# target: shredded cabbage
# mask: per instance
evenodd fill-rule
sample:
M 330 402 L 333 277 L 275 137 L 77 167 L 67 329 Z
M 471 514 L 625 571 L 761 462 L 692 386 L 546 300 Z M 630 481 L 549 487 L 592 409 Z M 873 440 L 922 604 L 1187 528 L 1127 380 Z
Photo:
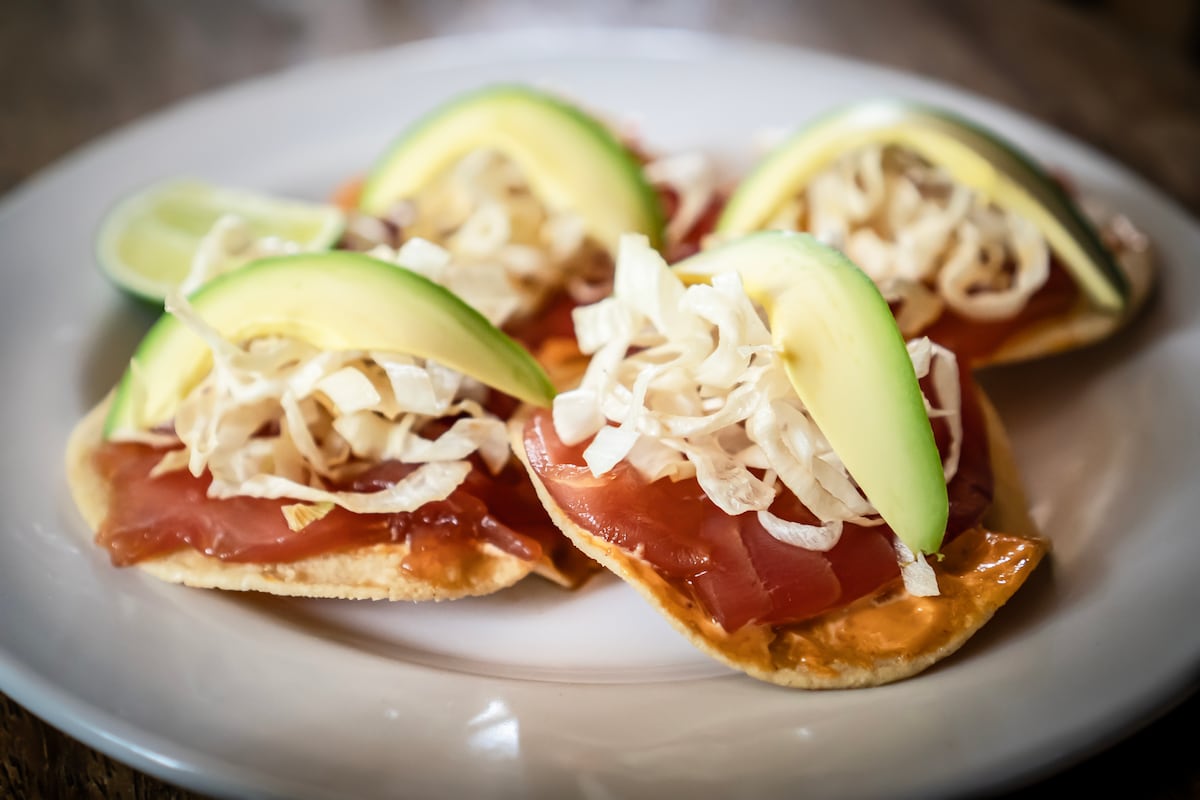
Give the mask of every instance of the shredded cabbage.
M 646 178 L 656 186 L 671 189 L 677 200 L 677 206 L 665 229 L 668 243 L 676 243 L 684 239 L 701 218 L 716 196 L 718 189 L 718 174 L 712 159 L 701 152 L 686 152 L 662 156 L 648 163 L 643 167 Z
M 303 503 L 289 504 L 280 508 L 287 522 L 289 529 L 296 531 L 302 530 L 309 525 L 327 516 L 335 507 L 333 503 L 325 502 L 311 504 Z
M 211 279 L 260 258 L 297 253 L 304 251 L 299 244 L 275 236 L 259 237 L 247 221 L 235 214 L 225 214 L 220 217 L 201 240 L 193 257 L 189 272 L 179 286 L 179 291 L 186 296 Z
M 479 150 L 469 154 L 419 195 L 399 202 L 380 219 L 355 212 L 349 216 L 342 246 L 367 252 L 378 259 L 400 264 L 451 290 L 497 326 L 537 313 L 554 292 L 564 288 L 576 302 L 592 302 L 607 295 L 611 290 L 612 258 L 587 235 L 582 220 L 571 212 L 550 210 L 534 196 L 515 165 L 493 151 Z M 235 215 L 222 216 L 202 240 L 181 289 L 185 295 L 212 278 L 258 258 L 301 252 L 301 245 L 274 237 L 257 238 L 249 224 Z
M 1014 317 L 1049 277 L 1050 250 L 1043 236 L 1031 222 L 998 208 L 971 190 L 953 182 L 945 172 L 912 153 L 894 146 L 869 146 L 845 156 L 818 174 L 801 195 L 782 206 L 765 227 L 809 231 L 823 241 L 842 250 L 878 284 L 887 301 L 897 305 L 897 320 L 904 335 L 913 336 L 935 321 L 947 308 L 969 319 L 996 320 Z
M 300 502 L 283 508 L 289 526 L 300 530 L 336 505 L 358 513 L 410 512 L 429 502 L 445 498 L 465 480 L 472 467 L 469 458 L 475 453 L 494 474 L 509 461 L 510 452 L 504 423 L 481 407 L 479 385 L 440 365 L 404 355 L 376 352 L 323 352 L 302 341 L 276 337 L 254 339 L 242 347 L 226 340 L 194 311 L 178 292 L 169 295 L 166 308 L 206 342 L 214 355 L 212 372 L 181 402 L 174 419 L 175 434 L 185 447 L 167 452 L 155 467 L 154 474 L 186 468 L 196 477 L 211 472 L 210 497 L 243 496 L 292 499 Z M 379 492 L 338 491 L 369 466 L 387 458 L 418 466 L 396 483 Z M 429 424 L 441 418 L 454 418 L 450 423 Z
M 840 539 L 842 524 L 841 520 L 835 520 L 825 525 L 818 526 L 787 521 L 765 510 L 759 510 L 757 514 L 758 521 L 767 532 L 780 541 L 808 550 L 823 552 L 830 550 Z
M 626 235 L 620 245 L 612 297 L 575 311 L 574 321 L 581 347 L 593 357 L 579 388 L 558 394 L 551 409 L 557 434 L 568 445 L 592 439 L 582 455 L 592 474 L 600 476 L 625 459 L 648 480 L 695 478 L 713 503 L 730 515 L 755 512 L 764 528 L 780 541 L 818 551 L 834 547 L 845 523 L 874 525 L 882 523 L 804 407 L 793 388 L 758 308 L 747 296 L 737 274 L 716 275 L 711 285 L 684 286 L 642 236 Z M 917 378 L 927 378 L 932 390 L 925 402 L 931 416 L 946 418 L 952 444 L 943 466 L 948 481 L 956 471 L 962 435 L 957 363 L 951 353 L 923 338 L 908 344 Z M 785 486 L 819 519 L 820 525 L 803 525 L 771 515 L 769 507 Z M 929 591 L 917 566 L 902 573 L 920 590 Z
M 907 591 L 914 596 L 936 596 L 940 594 L 935 573 L 924 556 L 918 556 L 899 539 L 894 539 L 894 545 L 901 571 L 902 578 Z
M 604 250 L 587 235 L 582 222 L 574 213 L 548 209 L 531 191 L 516 165 L 493 150 L 474 150 L 415 197 L 402 201 L 374 226 L 356 223 L 346 244 L 382 259 L 405 265 L 453 291 L 498 326 L 537 312 L 555 291 L 565 288 L 577 302 L 591 302 L 608 294 L 611 284 L 612 260 Z

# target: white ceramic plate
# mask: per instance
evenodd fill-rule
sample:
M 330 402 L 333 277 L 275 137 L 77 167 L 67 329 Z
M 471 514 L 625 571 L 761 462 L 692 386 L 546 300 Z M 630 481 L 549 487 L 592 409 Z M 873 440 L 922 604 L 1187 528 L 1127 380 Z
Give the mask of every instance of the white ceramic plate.
M 1200 271 L 1191 267 L 1200 239 L 1195 223 L 1141 181 L 1077 143 L 1000 108 L 928 81 L 799 51 L 670 33 L 557 33 L 437 41 L 301 69 L 188 102 L 106 138 L 22 186 L 0 206 L 0 334 L 5 442 L 0 452 L 0 687 L 53 724 L 122 760 L 175 782 L 216 794 L 340 797 L 518 795 L 604 797 L 688 792 L 694 795 L 942 795 L 1021 781 L 1091 751 L 1159 709 L 1185 688 L 1200 654 L 1200 604 L 1196 424 L 1200 402 Z M 914 680 L 860 692 L 809 693 L 781 690 L 717 668 L 684 643 L 622 584 L 603 579 L 573 597 L 532 582 L 488 599 L 436 606 L 298 602 L 208 593 L 170 586 L 107 565 L 67 498 L 60 459 L 71 424 L 113 383 L 150 317 L 102 281 L 91 256 L 96 224 L 116 198 L 152 180 L 182 174 L 287 194 L 318 197 L 366 166 L 411 118 L 460 90 L 504 78 L 549 84 L 641 125 L 646 140 L 660 148 L 707 147 L 747 159 L 752 135 L 767 126 L 795 124 L 834 104 L 867 95 L 902 95 L 943 103 L 982 120 L 1074 175 L 1085 191 L 1131 213 L 1160 247 L 1166 291 L 1151 316 L 1117 341 L 1079 354 L 991 374 L 986 382 L 1010 426 L 1037 518 L 1054 540 L 1055 556 L 990 626 L 958 655 Z

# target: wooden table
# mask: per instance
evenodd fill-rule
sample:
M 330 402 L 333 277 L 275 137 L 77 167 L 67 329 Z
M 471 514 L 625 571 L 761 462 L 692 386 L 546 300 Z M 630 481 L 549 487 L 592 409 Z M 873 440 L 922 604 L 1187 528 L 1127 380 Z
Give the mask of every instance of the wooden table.
M 643 4 L 625 0 L 592 7 L 530 0 L 499 5 L 476 0 L 449 3 L 186 0 L 168 4 L 148 0 L 8 0 L 0 24 L 0 191 L 8 190 L 71 149 L 116 126 L 193 93 L 300 62 L 437 35 L 537 25 L 667 25 L 780 41 L 874 61 L 945 80 L 1029 113 L 1088 142 L 1142 173 L 1196 214 L 1200 211 L 1200 71 L 1172 43 L 1178 25 L 1197 25 L 1195 3 L 1074 3 L 1094 8 L 1089 14 L 1052 2 L 785 2 L 703 4 L 672 0 Z M 59 733 L 0 694 L 0 797 L 197 798 L 124 766 Z M 1200 722 L 1200 699 L 1192 698 L 1123 743 L 1019 795 L 1107 794 L 1137 778 L 1135 797 L 1156 798 L 1200 797 L 1200 759 L 1194 746 Z

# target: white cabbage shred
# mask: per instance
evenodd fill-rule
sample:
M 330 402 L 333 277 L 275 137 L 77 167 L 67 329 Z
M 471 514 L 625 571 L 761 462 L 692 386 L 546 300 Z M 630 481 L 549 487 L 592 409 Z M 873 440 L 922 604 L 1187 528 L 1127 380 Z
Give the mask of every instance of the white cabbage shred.
M 669 188 L 677 199 L 677 206 L 665 229 L 668 243 L 677 243 L 684 239 L 701 218 L 717 196 L 719 185 L 719 175 L 713 160 L 701 151 L 664 155 L 644 165 L 644 175 L 655 186 Z
M 931 596 L 936 596 L 940 594 L 934 570 L 925 558 L 916 556 L 910 548 L 897 538 L 894 542 L 894 547 L 897 554 L 903 581 L 907 591 L 914 596 L 924 597 Z
M 612 297 L 574 311 L 580 348 L 593 357 L 579 388 L 559 394 L 552 407 L 557 435 L 568 445 L 592 439 L 583 456 L 592 473 L 600 476 L 625 459 L 649 480 L 695 478 L 713 503 L 730 515 L 754 512 L 765 529 L 780 541 L 813 550 L 827 550 L 837 543 L 843 524 L 873 525 L 882 523 L 804 407 L 791 384 L 758 308 L 748 298 L 736 273 L 716 275 L 710 285 L 684 286 L 642 236 L 628 235 L 621 240 Z M 934 392 L 925 402 L 931 416 L 946 418 L 953 443 L 944 464 L 947 480 L 956 472 L 962 432 L 956 362 L 952 354 L 925 338 L 909 343 L 909 352 L 919 379 L 927 376 Z M 819 526 L 778 519 L 768 509 L 785 486 L 820 520 Z M 918 567 L 904 567 L 905 584 L 926 592 L 930 590 Z
M 537 313 L 554 292 L 564 288 L 576 302 L 592 302 L 610 293 L 612 258 L 586 234 L 581 218 L 572 212 L 548 209 L 530 190 L 516 165 L 493 151 L 477 149 L 415 197 L 400 202 L 382 219 L 359 214 L 350 215 L 346 243 L 377 258 L 404 266 L 448 288 L 497 326 Z M 259 258 L 302 252 L 300 244 L 275 237 L 257 237 L 248 222 L 234 215 L 224 215 L 201 241 L 181 290 L 185 296 L 212 278 Z
M 179 287 L 181 294 L 188 295 L 203 284 L 216 277 L 260 258 L 298 253 L 304 250 L 298 243 L 275 236 L 259 237 L 251 225 L 243 218 L 234 214 L 225 214 L 220 217 L 201 240 L 192 259 L 190 270 Z
M 208 470 L 213 477 L 208 496 L 220 498 L 239 496 L 293 499 L 301 503 L 283 507 L 290 527 L 301 527 L 325 515 L 335 505 L 359 513 L 403 513 L 448 496 L 464 481 L 472 467 L 468 459 L 475 452 L 493 473 L 501 471 L 511 455 L 503 422 L 482 408 L 483 386 L 436 363 L 393 353 L 350 351 L 328 353 L 296 339 L 263 337 L 240 346 L 225 339 L 193 310 L 178 291 L 167 298 L 167 309 L 204 340 L 212 352 L 213 369 L 179 406 L 173 426 L 184 448 L 166 453 L 155 473 L 185 468 L 198 477 Z M 330 489 L 348 483 L 370 465 L 389 459 L 420 465 L 395 484 L 376 493 Z M 456 417 L 447 428 L 431 433 L 427 423 L 442 417 Z
M 581 219 L 572 212 L 550 209 L 532 193 L 516 165 L 492 150 L 477 150 L 468 155 L 416 197 L 401 201 L 387 216 L 400 228 L 404 244 L 395 249 L 384 227 L 375 238 L 360 230 L 355 244 L 376 257 L 409 267 L 444 285 L 498 326 L 534 313 L 542 307 L 552 293 L 564 287 L 577 302 L 591 302 L 608 294 L 611 284 L 611 257 L 587 235 Z
M 935 321 L 947 308 L 972 320 L 999 320 L 1014 317 L 1049 277 L 1050 251 L 1044 238 L 1033 224 L 994 205 L 911 152 L 892 146 L 870 146 L 847 155 L 817 175 L 799 196 L 783 206 L 765 227 L 807 231 L 843 251 L 875 281 L 888 301 L 897 304 L 897 320 L 904 335 L 913 336 Z

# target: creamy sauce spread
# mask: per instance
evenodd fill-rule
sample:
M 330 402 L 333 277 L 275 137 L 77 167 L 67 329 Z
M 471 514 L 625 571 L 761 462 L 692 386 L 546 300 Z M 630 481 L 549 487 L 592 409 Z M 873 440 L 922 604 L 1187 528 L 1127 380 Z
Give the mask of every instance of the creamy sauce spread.
M 771 646 L 769 668 L 801 666 L 832 677 L 848 667 L 866 670 L 877 669 L 881 661 L 901 660 L 918 652 L 931 659 L 953 648 L 1018 588 L 1045 552 L 1045 544 L 1039 541 L 974 527 L 956 537 L 943 551 L 944 559 L 938 566 L 940 595 L 936 597 L 913 597 L 896 585 L 811 622 L 779 627 Z

